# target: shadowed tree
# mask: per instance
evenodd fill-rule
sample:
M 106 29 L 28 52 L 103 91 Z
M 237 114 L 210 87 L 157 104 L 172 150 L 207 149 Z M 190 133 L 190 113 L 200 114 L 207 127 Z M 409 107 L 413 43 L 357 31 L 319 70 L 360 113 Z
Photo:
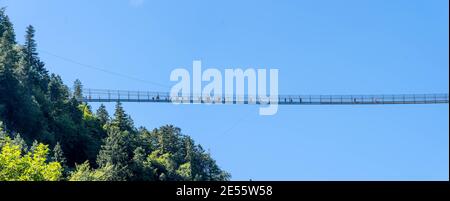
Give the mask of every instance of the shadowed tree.
M 96 110 L 96 115 L 99 121 L 102 126 L 108 123 L 109 123 L 110 119 L 110 117 L 108 111 L 106 109 L 105 105 L 101 104 L 97 111 Z
M 81 101 L 83 98 L 83 90 L 82 92 L 83 86 L 80 80 L 78 79 L 77 78 L 74 82 L 73 91 L 74 89 L 73 96 L 76 100 Z
M 108 127 L 108 134 L 100 150 L 97 158 L 97 162 L 101 169 L 107 166 L 112 166 L 111 180 L 117 181 L 121 181 L 126 180 L 131 177 L 131 172 L 129 168 L 130 157 L 128 151 L 130 144 L 128 131 L 122 131 L 118 128 L 114 126 Z

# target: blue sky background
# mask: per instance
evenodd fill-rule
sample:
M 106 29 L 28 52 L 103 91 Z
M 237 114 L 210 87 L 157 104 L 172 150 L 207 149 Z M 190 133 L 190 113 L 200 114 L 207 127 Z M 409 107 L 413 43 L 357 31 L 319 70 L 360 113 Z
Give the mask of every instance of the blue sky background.
M 447 0 L 371 0 L 270 1 L 266 0 L 190 1 L 176 1 L 124 0 L 116 1 L 0 0 L 0 6 L 7 6 L 7 12 L 14 24 L 18 41 L 22 44 L 26 26 L 31 23 L 37 30 L 38 49 L 83 63 L 141 79 L 170 86 L 169 75 L 173 69 L 181 67 L 192 69 L 192 60 L 201 59 L 204 68 L 279 68 L 279 90 L 281 94 L 355 94 L 448 92 L 449 80 L 449 6 Z M 137 124 L 151 128 L 173 123 L 209 150 L 222 168 L 230 172 L 234 180 L 449 180 L 449 105 L 302 106 L 281 106 L 276 116 L 258 116 L 258 106 L 238 105 L 183 105 L 136 103 L 124 103 L 125 108 Z M 109 74 L 62 60 L 42 51 L 41 56 L 51 72 L 59 74 L 69 86 L 79 77 L 85 86 L 92 88 L 168 91 L 166 88 Z M 115 106 L 112 102 L 106 105 L 111 112 Z M 95 110 L 99 104 L 92 104 Z

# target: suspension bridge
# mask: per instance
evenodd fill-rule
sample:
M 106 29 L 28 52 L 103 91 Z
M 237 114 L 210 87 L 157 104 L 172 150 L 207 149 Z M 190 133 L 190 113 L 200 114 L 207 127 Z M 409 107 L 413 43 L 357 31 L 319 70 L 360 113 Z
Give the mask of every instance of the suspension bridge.
M 83 96 L 78 99 L 84 102 L 137 102 L 160 103 L 171 103 L 175 102 L 190 103 L 219 104 L 272 104 L 275 102 L 280 105 L 355 105 L 384 104 L 449 104 L 448 93 L 405 94 L 388 94 L 366 95 L 279 95 L 276 101 L 270 102 L 260 97 L 244 96 L 240 96 L 209 97 L 198 95 L 191 95 L 184 97 L 171 97 L 169 93 L 165 92 L 139 91 L 83 88 Z M 92 65 L 82 63 L 75 60 L 57 55 L 50 52 L 41 50 L 41 52 L 73 64 L 83 67 L 99 71 L 123 78 L 126 78 L 131 80 L 166 88 L 169 88 L 162 84 L 140 79 L 124 74 L 97 67 Z
M 160 103 L 171 103 L 175 102 L 182 103 L 222 104 L 269 104 L 290 105 L 353 105 L 384 104 L 449 104 L 448 93 L 418 94 L 390 94 L 368 95 L 279 95 L 277 99 L 269 99 L 261 97 L 243 96 L 233 96 L 213 97 L 197 95 L 182 96 L 176 97 L 171 97 L 169 93 L 165 92 L 137 91 L 98 89 L 89 89 L 83 89 L 83 97 L 78 99 L 85 102 L 137 102 Z

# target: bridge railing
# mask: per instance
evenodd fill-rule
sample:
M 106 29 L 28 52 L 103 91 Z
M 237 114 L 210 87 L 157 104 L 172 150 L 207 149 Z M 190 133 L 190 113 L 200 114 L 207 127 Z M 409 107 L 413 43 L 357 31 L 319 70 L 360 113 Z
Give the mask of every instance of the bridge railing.
M 279 95 L 277 99 L 270 100 L 262 97 L 249 95 L 241 96 L 237 95 L 233 96 L 214 97 L 197 95 L 193 95 L 182 97 L 170 97 L 170 93 L 164 92 L 134 91 L 116 90 L 91 89 L 83 89 L 83 101 L 90 102 L 115 102 L 119 101 L 124 102 L 176 102 L 191 103 L 197 101 L 201 103 L 211 103 L 234 104 L 238 103 L 249 104 L 272 104 L 276 102 L 279 104 L 306 104 L 304 105 L 313 104 L 421 104 L 444 103 L 448 103 L 448 94 L 417 94 L 373 95 Z

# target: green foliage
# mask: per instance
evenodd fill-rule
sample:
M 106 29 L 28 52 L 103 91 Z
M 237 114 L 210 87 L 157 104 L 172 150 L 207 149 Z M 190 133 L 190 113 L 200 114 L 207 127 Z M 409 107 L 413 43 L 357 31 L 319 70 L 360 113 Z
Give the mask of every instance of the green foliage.
M 51 159 L 53 161 L 58 162 L 63 166 L 67 165 L 66 164 L 66 159 L 64 155 L 63 151 L 59 142 L 58 142 L 53 149 L 53 155 Z
M 182 134 L 181 129 L 169 124 L 150 131 L 142 127 L 138 129 L 134 126 L 133 120 L 125 111 L 120 101 L 116 104 L 114 115 L 111 119 L 105 106 L 101 104 L 95 115 L 88 104 L 81 102 L 83 95 L 81 80 L 75 80 L 72 94 L 59 76 L 48 72 L 39 57 L 35 39 L 36 31 L 31 25 L 26 28 L 25 41 L 23 45 L 17 44 L 12 24 L 2 7 L 0 11 L 0 144 L 1 151 L 0 172 L 0 180 L 62 180 L 81 181 L 130 180 L 134 181 L 177 180 L 228 180 L 231 176 L 219 168 L 215 161 L 198 145 L 188 136 Z M 54 147 L 50 154 L 48 146 Z
M 108 165 L 98 169 L 91 169 L 88 161 L 87 161 L 80 165 L 76 165 L 76 170 L 70 175 L 69 180 L 70 181 L 107 181 L 112 180 L 113 177 L 111 173 L 112 173 L 113 169 L 111 165 Z
M 34 40 L 35 34 L 35 30 L 33 26 L 29 25 L 26 30 L 25 41 L 22 52 L 23 54 L 20 67 L 20 71 L 22 78 L 26 85 L 33 86 L 32 90 L 36 93 L 41 92 L 45 92 L 47 87 L 49 77 L 48 76 L 48 71 L 44 67 L 44 63 L 39 59 L 37 51 L 37 45 L 35 39 Z
M 7 142 L 1 148 L 0 159 L 0 181 L 55 181 L 60 179 L 62 169 L 61 165 L 57 162 L 46 163 L 47 155 L 49 150 L 47 145 L 41 144 L 37 145 L 36 149 L 30 152 L 23 154 L 19 145 L 15 145 L 11 142 Z M 6 139 L 6 141 L 11 141 L 7 139 Z
M 132 176 L 129 180 L 136 181 L 150 181 L 155 180 L 155 172 L 156 170 L 148 163 L 146 161 L 147 156 L 145 151 L 142 147 L 138 147 L 134 152 L 134 156 L 133 156 L 131 168 L 132 172 Z
M 96 113 L 97 119 L 98 117 L 99 122 L 101 125 L 105 125 L 105 124 L 109 123 L 110 119 L 110 117 L 107 110 L 106 111 L 106 107 L 102 104 L 101 104 Z
M 17 133 L 14 137 L 12 141 L 12 144 L 17 145 L 20 149 L 23 152 L 27 152 L 28 150 L 28 146 L 21 136 Z
M 74 91 L 73 93 L 73 97 L 79 101 L 81 101 L 83 97 L 83 95 L 82 90 L 83 86 L 80 80 L 78 79 L 77 78 L 74 82 L 74 86 L 73 87 Z
M 117 102 L 116 105 L 115 110 L 114 117 L 111 123 L 114 126 L 118 128 L 122 131 L 130 131 L 130 132 L 134 130 L 133 120 L 131 118 L 128 114 L 126 114 L 124 110 L 121 102 Z
M 66 156 L 68 166 L 73 167 L 75 162 L 82 162 L 86 160 L 95 161 L 102 139 L 105 135 L 102 125 L 89 110 L 86 104 L 83 110 L 79 109 L 80 102 L 70 96 L 69 90 L 58 75 L 49 75 L 43 62 L 39 59 L 36 42 L 34 38 L 36 33 L 32 26 L 27 27 L 25 38 L 25 42 L 23 46 L 17 44 L 11 22 L 1 8 L 0 15 L 0 95 L 0 118 L 5 124 L 6 130 L 21 133 L 24 141 L 30 143 L 35 140 L 54 146 L 59 141 Z M 74 85 L 80 88 L 81 93 L 81 83 L 78 79 Z
M 179 166 L 179 167 L 176 171 L 176 172 L 182 179 L 183 180 L 191 180 L 193 179 L 192 174 L 192 170 L 190 162 L 186 162 L 188 163 L 185 163 Z
M 17 74 L 20 58 L 23 54 L 19 53 L 21 49 L 16 45 L 14 31 L 11 23 L 5 14 L 3 9 L 0 10 L 0 95 L 0 119 L 2 119 L 5 124 L 6 128 L 22 133 L 33 133 L 33 130 L 41 127 L 38 120 L 32 117 L 41 117 L 36 102 L 34 102 L 32 97 L 28 94 L 26 89 L 23 85 Z M 19 119 L 22 121 L 13 121 Z
M 129 153 L 130 147 L 130 133 L 127 131 L 122 131 L 117 127 L 111 125 L 108 129 L 108 135 L 105 140 L 103 145 L 101 147 L 97 160 L 98 165 L 102 168 L 111 165 L 113 170 L 111 179 L 119 181 L 130 179 L 131 173 L 128 167 L 130 157 Z
M 159 150 L 157 150 L 153 152 L 148 156 L 147 161 L 151 166 L 155 168 L 157 173 L 161 175 L 162 174 L 164 174 L 164 179 L 167 179 L 172 180 L 171 178 L 175 179 L 176 175 L 175 173 L 174 175 L 176 168 L 176 163 L 173 158 L 173 156 L 171 153 L 167 153 L 161 154 Z
M 94 115 L 93 115 L 89 105 L 85 103 L 81 104 L 78 107 L 82 113 L 83 117 L 83 119 L 87 121 L 91 121 L 95 119 Z
M 188 136 L 181 134 L 181 129 L 178 128 L 171 125 L 167 125 L 149 132 L 145 129 L 141 129 L 139 133 L 142 145 L 142 147 L 147 147 L 150 153 L 144 163 L 143 161 L 141 166 L 154 173 L 153 174 L 150 180 L 227 180 L 231 177 L 228 173 L 220 169 L 208 153 L 207 153 Z
M 0 148 L 4 146 L 6 143 L 10 141 L 10 139 L 8 135 L 4 130 L 3 126 L 4 126 L 2 121 L 0 121 Z

